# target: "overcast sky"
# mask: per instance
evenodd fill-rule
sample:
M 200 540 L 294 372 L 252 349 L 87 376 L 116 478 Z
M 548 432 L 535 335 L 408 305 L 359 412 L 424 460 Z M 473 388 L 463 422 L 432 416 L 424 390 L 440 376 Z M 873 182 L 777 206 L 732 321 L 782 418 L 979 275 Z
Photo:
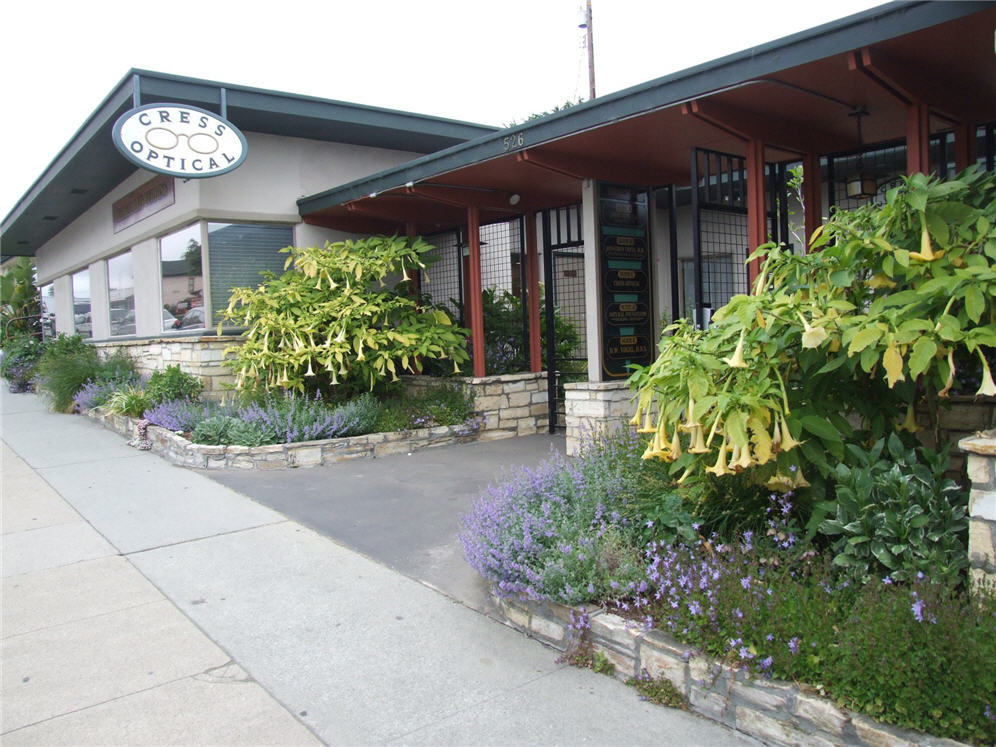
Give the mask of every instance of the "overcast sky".
M 281 0 L 277 2 L 98 0 L 89 3 L 38 0 L 7 3 L 2 15 L 5 39 L 0 47 L 3 111 L 0 117 L 0 216 L 9 211 L 109 92 L 132 67 L 360 103 L 502 126 L 588 94 L 587 53 L 583 46 L 583 0 Z M 882 4 L 863 0 L 761 0 L 729 2 L 682 0 L 592 0 L 597 94 L 603 95 Z

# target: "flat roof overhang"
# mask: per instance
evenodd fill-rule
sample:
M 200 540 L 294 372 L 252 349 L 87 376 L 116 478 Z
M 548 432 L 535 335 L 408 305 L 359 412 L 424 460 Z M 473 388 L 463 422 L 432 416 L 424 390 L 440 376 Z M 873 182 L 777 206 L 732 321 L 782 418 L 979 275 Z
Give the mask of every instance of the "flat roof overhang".
M 133 107 L 136 87 L 142 104 L 168 102 L 191 105 L 219 113 L 222 89 L 227 101 L 227 118 L 243 131 L 410 151 L 428 154 L 495 131 L 495 128 L 431 116 L 133 69 L 121 80 L 4 219 L 0 233 L 0 255 L 30 255 L 87 210 L 137 169 L 114 148 L 110 131 L 119 116 Z
M 467 206 L 478 206 L 482 222 L 579 201 L 584 177 L 650 187 L 690 183 L 690 151 L 694 146 L 745 156 L 748 138 L 765 142 L 767 162 L 796 162 L 807 152 L 826 154 L 856 149 L 860 146 L 852 110 L 863 106 L 862 140 L 865 144 L 901 141 L 906 137 L 907 106 L 912 100 L 929 104 L 931 132 L 946 130 L 957 124 L 982 124 L 996 121 L 996 55 L 993 48 L 996 8 L 993 2 L 918 2 L 889 4 L 749 50 L 613 94 L 522 125 L 503 130 L 298 201 L 300 212 L 307 223 L 358 233 L 395 233 L 411 228 L 426 235 L 465 224 Z

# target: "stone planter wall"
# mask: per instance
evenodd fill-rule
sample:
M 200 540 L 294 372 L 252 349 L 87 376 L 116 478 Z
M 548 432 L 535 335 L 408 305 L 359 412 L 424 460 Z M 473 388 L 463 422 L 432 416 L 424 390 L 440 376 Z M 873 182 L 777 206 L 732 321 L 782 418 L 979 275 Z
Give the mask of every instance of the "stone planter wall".
M 460 377 L 444 379 L 424 376 L 402 376 L 406 390 L 413 393 L 422 389 L 448 383 L 458 383 L 474 395 L 475 409 L 484 418 L 483 431 L 479 439 L 485 441 L 533 434 L 547 429 L 549 420 L 549 406 L 546 372 L 531 372 L 478 378 L 472 377 Z
M 971 578 L 977 583 L 996 583 L 996 429 L 960 441 L 959 446 L 967 455 L 968 476 L 971 482 L 969 505 L 969 562 Z
M 784 745 L 867 745 L 871 747 L 908 747 L 912 745 L 957 745 L 961 743 L 880 724 L 865 716 L 848 712 L 803 687 L 779 681 L 748 678 L 747 673 L 702 655 L 655 630 L 649 631 L 616 615 L 589 607 L 584 610 L 589 619 L 588 639 L 594 651 L 602 652 L 614 666 L 614 675 L 624 681 L 645 671 L 653 678 L 667 678 L 685 695 L 692 709 L 702 715 L 769 743 Z M 577 633 L 571 628 L 572 615 L 576 618 L 579 612 L 561 604 L 495 597 L 509 625 L 562 651 L 573 644 Z
M 178 434 L 151 424 L 146 431 L 151 450 L 171 462 L 181 466 L 205 469 L 219 469 L 230 468 L 267 470 L 332 464 L 358 458 L 373 458 L 400 453 L 410 453 L 424 448 L 477 441 L 481 433 L 477 428 L 465 426 L 441 426 L 406 432 L 368 434 L 354 437 L 252 447 L 238 446 L 211 446 L 192 443 Z M 110 415 L 97 408 L 85 414 L 130 439 L 136 435 L 137 420 L 121 415 Z
M 234 377 L 229 370 L 222 366 L 225 348 L 239 343 L 238 337 L 188 336 L 92 343 L 102 355 L 109 355 L 117 350 L 124 350 L 135 360 L 139 371 L 148 374 L 171 365 L 178 365 L 182 371 L 199 377 L 204 385 L 203 397 L 210 399 L 220 399 L 224 393 L 223 384 L 234 382 Z
M 636 406 L 631 402 L 632 393 L 623 380 L 610 382 L 582 382 L 565 384 L 566 453 L 570 456 L 576 456 L 584 438 L 595 432 L 610 433 L 620 428 L 626 428 Z
M 952 443 L 948 475 L 960 483 L 965 483 L 966 454 L 960 445 L 960 441 L 981 431 L 996 428 L 996 398 L 953 395 L 946 401 L 949 406 L 940 408 L 938 415 L 941 447 Z M 921 429 L 917 434 L 921 442 L 931 449 L 938 450 L 930 425 L 927 410 L 924 408 L 917 411 L 917 422 Z

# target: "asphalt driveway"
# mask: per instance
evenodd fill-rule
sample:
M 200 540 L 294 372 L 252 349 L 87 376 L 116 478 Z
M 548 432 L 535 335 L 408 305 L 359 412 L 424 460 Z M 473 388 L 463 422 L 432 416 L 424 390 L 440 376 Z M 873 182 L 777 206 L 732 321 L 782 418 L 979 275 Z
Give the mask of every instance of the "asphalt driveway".
M 513 467 L 538 465 L 555 451 L 564 452 L 564 435 L 541 434 L 489 442 L 446 446 L 374 459 L 356 460 L 318 467 L 273 471 L 200 471 L 206 476 L 245 495 L 385 565 L 434 588 L 476 610 L 487 613 L 493 610 L 486 583 L 465 561 L 459 539 L 460 517 L 470 510 L 475 499 L 488 484 L 499 479 Z

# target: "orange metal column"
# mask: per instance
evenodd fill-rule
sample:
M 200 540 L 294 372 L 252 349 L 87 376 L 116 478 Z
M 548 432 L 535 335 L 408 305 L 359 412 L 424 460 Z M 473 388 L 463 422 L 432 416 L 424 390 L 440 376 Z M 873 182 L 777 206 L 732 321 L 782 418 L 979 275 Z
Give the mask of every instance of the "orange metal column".
M 911 175 L 915 173 L 929 173 L 929 109 L 925 104 L 917 102 L 907 106 L 906 139 L 907 161 L 907 174 Z
M 479 208 L 470 205 L 467 209 L 467 230 L 469 250 L 468 285 L 468 300 L 470 319 L 471 338 L 473 347 L 473 374 L 476 378 L 485 376 L 485 350 L 483 316 Z
M 537 372 L 542 371 L 541 333 L 540 324 L 540 303 L 537 240 L 536 236 L 537 230 L 536 217 L 534 212 L 528 211 L 525 216 L 526 254 L 526 274 L 528 313 L 529 345 L 529 357 L 530 371 Z
M 804 250 L 808 249 L 808 243 L 813 233 L 822 224 L 822 201 L 820 175 L 820 165 L 818 153 L 805 153 L 803 165 L 803 186 L 805 246 Z
M 768 240 L 764 167 L 764 142 L 752 138 L 747 144 L 746 165 L 747 188 L 748 234 L 749 251 L 753 252 L 756 248 Z M 760 260 L 754 260 L 749 267 L 749 280 L 752 286 L 760 271 Z

